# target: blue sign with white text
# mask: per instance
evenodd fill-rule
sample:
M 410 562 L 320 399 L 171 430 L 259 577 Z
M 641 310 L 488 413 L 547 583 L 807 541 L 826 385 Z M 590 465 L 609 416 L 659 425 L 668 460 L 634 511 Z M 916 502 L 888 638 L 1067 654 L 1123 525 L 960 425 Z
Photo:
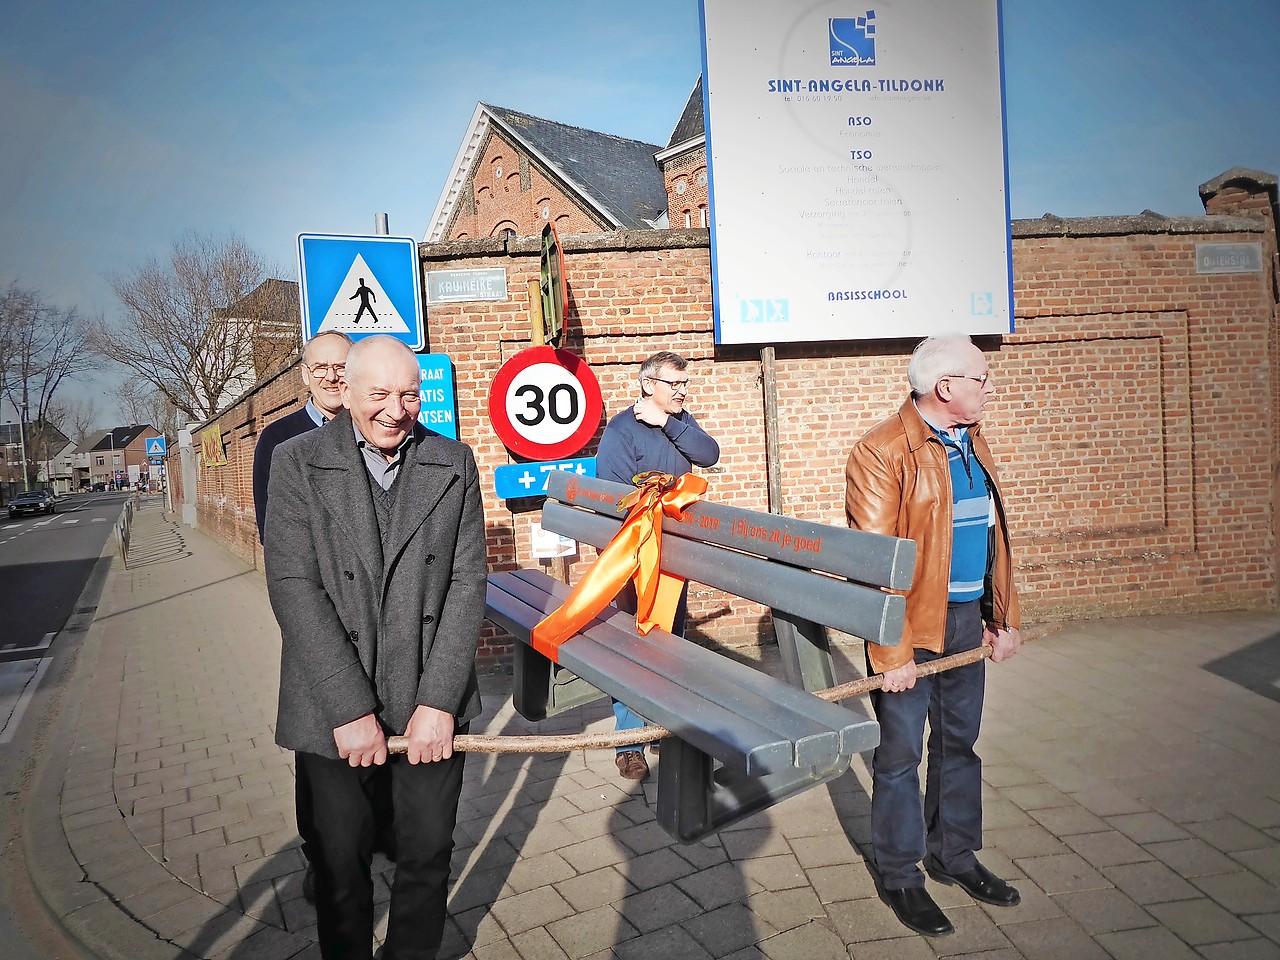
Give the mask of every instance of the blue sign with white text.
M 557 471 L 571 472 L 581 476 L 596 477 L 596 457 L 543 462 L 537 461 L 496 467 L 494 472 L 495 490 L 500 499 L 512 499 L 545 495 L 550 472 Z
M 375 334 L 389 335 L 406 343 L 414 352 L 425 348 L 421 279 L 416 241 L 409 237 L 298 234 L 299 275 L 303 341 L 308 341 L 319 333 L 338 330 L 356 339 Z
M 426 354 L 418 356 L 420 371 L 420 390 L 421 406 L 418 419 L 426 428 L 438 434 L 454 440 L 458 439 L 456 407 L 452 362 L 450 356 L 443 354 Z

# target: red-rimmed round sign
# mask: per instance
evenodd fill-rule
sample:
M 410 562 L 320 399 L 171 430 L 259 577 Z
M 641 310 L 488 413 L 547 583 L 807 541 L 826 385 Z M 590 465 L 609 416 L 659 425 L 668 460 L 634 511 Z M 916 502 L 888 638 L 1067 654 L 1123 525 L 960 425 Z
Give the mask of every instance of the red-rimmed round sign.
M 530 459 L 551 460 L 572 456 L 584 447 L 594 434 L 603 413 L 602 395 L 596 378 L 587 363 L 574 354 L 547 346 L 524 349 L 502 365 L 491 386 L 488 402 L 490 420 L 498 436 L 511 451 Z

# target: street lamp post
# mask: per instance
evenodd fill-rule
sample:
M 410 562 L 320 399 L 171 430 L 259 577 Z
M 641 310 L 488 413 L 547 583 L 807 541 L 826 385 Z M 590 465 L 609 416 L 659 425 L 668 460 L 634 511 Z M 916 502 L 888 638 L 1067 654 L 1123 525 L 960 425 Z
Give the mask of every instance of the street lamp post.
M 20 454 L 22 462 L 21 467 L 23 490 L 25 493 L 29 488 L 25 447 L 25 429 L 24 422 L 27 415 L 27 408 L 24 403 L 19 412 Z

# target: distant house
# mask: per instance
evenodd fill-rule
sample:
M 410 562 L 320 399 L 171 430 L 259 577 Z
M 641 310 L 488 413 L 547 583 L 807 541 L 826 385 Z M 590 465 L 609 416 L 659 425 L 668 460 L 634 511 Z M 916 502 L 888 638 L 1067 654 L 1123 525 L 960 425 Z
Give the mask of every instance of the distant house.
M 163 435 L 150 424 L 116 427 L 86 441 L 85 453 L 88 470 L 88 479 L 91 484 L 104 483 L 109 486 L 133 485 L 150 477 L 150 468 L 145 447 L 145 440 Z
M 193 384 L 209 383 L 207 394 L 191 397 L 193 410 L 212 413 L 229 406 L 276 366 L 296 355 L 301 346 L 301 329 L 298 286 L 296 282 L 272 278 L 266 280 L 240 300 L 216 311 L 206 354 L 193 359 L 189 366 L 189 382 Z M 217 396 L 212 395 L 214 387 L 218 389 Z
M 25 454 L 28 487 L 56 487 L 51 479 L 60 476 L 54 462 L 71 441 L 51 423 L 25 423 L 21 428 L 15 423 L 0 424 L 0 448 L 3 452 L 3 482 L 10 492 L 23 489 L 23 459 Z M 71 479 L 69 475 L 65 479 L 67 487 L 55 492 L 67 492 Z

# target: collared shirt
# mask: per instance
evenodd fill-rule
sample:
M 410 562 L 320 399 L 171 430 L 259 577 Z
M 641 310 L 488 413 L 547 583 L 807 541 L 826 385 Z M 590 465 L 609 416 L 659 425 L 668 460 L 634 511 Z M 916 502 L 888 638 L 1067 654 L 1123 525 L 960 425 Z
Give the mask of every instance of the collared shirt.
M 947 451 L 951 479 L 953 516 L 951 565 L 947 599 L 952 602 L 962 602 L 980 599 L 983 594 L 989 558 L 989 532 L 995 521 L 994 504 L 986 474 L 974 455 L 968 427 L 957 427 L 954 433 L 942 429 L 920 414 Z
M 362 435 L 353 417 L 351 421 L 357 445 L 372 479 L 385 491 L 391 488 L 413 442 L 413 430 L 397 448 L 396 456 L 389 462 L 378 448 L 369 443 Z
M 330 418 L 325 416 L 315 405 L 312 399 L 308 399 L 304 407 L 308 415 L 317 427 L 323 426 Z

